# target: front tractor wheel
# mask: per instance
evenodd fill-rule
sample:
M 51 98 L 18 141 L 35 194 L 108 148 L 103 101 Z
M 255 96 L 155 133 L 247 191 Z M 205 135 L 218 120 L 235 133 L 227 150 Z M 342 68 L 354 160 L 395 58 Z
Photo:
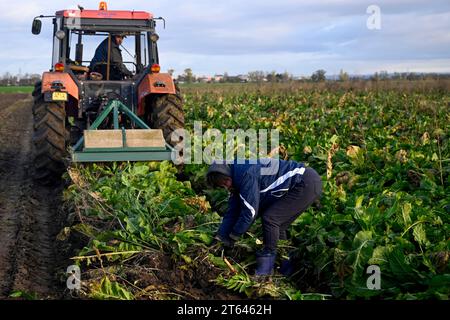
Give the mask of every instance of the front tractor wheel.
M 65 165 L 64 161 L 67 156 L 68 133 L 66 129 L 66 117 L 64 104 L 44 102 L 42 98 L 35 100 L 33 107 L 33 113 L 34 131 L 33 135 L 34 153 L 34 163 L 35 171 L 34 178 L 42 184 L 49 185 L 57 183 L 60 179 L 62 174 L 65 170 Z
M 172 94 L 157 96 L 153 103 L 151 115 L 150 120 L 150 127 L 153 129 L 162 129 L 164 138 L 169 145 L 174 146 L 179 142 L 171 140 L 171 135 L 175 130 L 179 129 L 184 128 L 184 120 L 183 101 L 180 94 Z

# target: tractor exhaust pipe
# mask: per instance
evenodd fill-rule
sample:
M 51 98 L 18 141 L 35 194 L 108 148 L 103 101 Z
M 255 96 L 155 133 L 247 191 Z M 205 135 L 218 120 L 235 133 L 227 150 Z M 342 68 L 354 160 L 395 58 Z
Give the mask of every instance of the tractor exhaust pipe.
M 78 41 L 76 45 L 75 61 L 80 65 L 82 64 L 83 58 L 83 48 L 82 39 L 82 35 L 81 30 L 80 33 L 78 35 Z

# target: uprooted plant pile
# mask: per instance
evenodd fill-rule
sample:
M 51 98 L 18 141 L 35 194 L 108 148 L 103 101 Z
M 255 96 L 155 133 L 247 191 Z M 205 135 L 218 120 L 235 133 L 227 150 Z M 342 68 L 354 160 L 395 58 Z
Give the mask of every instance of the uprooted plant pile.
M 224 254 L 219 245 L 212 244 L 214 234 L 220 221 L 218 214 L 212 211 L 204 196 L 195 195 L 189 181 L 181 182 L 176 179 L 176 169 L 169 162 L 130 164 L 110 167 L 97 165 L 84 168 L 73 168 L 68 172 L 73 183 L 66 191 L 65 197 L 71 207 L 76 223 L 62 232 L 60 239 L 69 236 L 87 245 L 73 258 L 82 271 L 83 288 L 78 292 L 79 297 L 130 299 L 166 299 L 183 298 L 187 299 L 265 297 L 279 297 L 288 295 L 294 288 L 280 282 L 278 288 L 272 283 L 258 284 L 249 275 L 247 265 L 239 265 L 237 257 L 251 256 L 259 240 L 251 239 L 236 246 L 233 252 Z

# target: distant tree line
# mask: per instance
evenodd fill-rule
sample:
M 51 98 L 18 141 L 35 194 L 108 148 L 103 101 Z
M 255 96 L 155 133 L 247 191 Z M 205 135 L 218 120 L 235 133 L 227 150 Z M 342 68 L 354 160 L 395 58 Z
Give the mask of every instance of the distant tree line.
M 380 71 L 382 72 L 377 72 L 369 78 L 372 80 L 424 80 L 428 79 L 433 80 L 446 79 L 450 79 L 450 74 L 446 73 L 421 73 L 409 72 L 399 73 L 397 72 L 393 73 L 389 73 L 386 71 Z
M 393 73 L 389 73 L 385 71 L 376 72 L 371 75 L 350 75 L 342 69 L 338 75 L 327 77 L 325 70 L 320 69 L 312 73 L 311 76 L 295 77 L 290 72 L 278 73 L 275 71 L 270 72 L 264 71 L 251 71 L 244 75 L 239 75 L 231 76 L 226 72 L 212 76 L 196 76 L 191 68 L 188 68 L 175 79 L 181 83 L 241 83 L 248 82 L 261 83 L 265 82 L 274 83 L 280 83 L 296 81 L 299 82 L 313 82 L 336 81 L 340 82 L 361 80 L 381 81 L 390 80 L 429 80 L 450 79 L 450 73 L 423 73 L 407 72 L 401 73 L 397 72 Z M 0 86 L 32 86 L 42 77 L 38 74 L 30 74 L 26 73 L 22 75 L 16 75 L 6 72 L 0 78 Z M 173 75 L 175 70 L 170 68 L 167 72 Z
M 311 76 L 295 77 L 290 72 L 278 73 L 274 71 L 268 72 L 259 70 L 249 72 L 245 75 L 229 76 L 227 72 L 223 74 L 208 77 L 204 76 L 196 76 L 190 68 L 184 70 L 184 73 L 178 76 L 177 80 L 182 83 L 194 83 L 199 82 L 212 83 L 216 82 L 223 83 L 254 82 L 259 83 L 265 82 L 278 83 L 297 81 L 304 82 L 313 82 L 336 81 L 340 82 L 366 80 L 376 81 L 393 80 L 427 80 L 450 79 L 450 74 L 438 73 L 417 73 L 413 72 L 397 73 L 389 73 L 385 71 L 376 72 L 371 75 L 351 75 L 341 69 L 339 74 L 327 77 L 325 70 L 320 69 L 312 73 Z M 175 71 L 172 69 L 168 71 L 172 75 Z
M 23 75 L 16 75 L 10 74 L 8 71 L 1 76 L 0 81 L 0 86 L 32 86 L 38 81 L 41 79 L 41 75 L 37 74 L 30 74 L 26 73 Z
M 312 74 L 310 78 L 305 78 L 300 79 L 301 81 L 322 82 L 328 80 L 345 82 L 345 81 L 368 80 L 376 81 L 393 80 L 408 80 L 412 81 L 417 80 L 428 80 L 450 79 L 450 73 L 423 73 L 407 72 L 401 73 L 397 72 L 393 73 L 389 73 L 386 71 L 375 72 L 373 75 L 349 75 L 348 73 L 341 69 L 339 75 L 328 78 L 326 76 L 326 71 L 322 69 L 316 71 Z

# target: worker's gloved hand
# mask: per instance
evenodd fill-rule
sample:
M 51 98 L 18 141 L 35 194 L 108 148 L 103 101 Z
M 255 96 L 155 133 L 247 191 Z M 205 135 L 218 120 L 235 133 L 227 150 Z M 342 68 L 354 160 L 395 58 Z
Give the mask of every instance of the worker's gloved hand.
M 220 243 L 221 243 L 224 249 L 228 249 L 233 248 L 234 244 L 235 241 L 232 239 L 231 238 L 222 236 L 218 234 L 217 233 L 214 239 L 215 240 Z
M 229 236 L 230 239 L 235 242 L 239 240 L 240 237 L 241 236 L 233 233 L 230 233 Z

